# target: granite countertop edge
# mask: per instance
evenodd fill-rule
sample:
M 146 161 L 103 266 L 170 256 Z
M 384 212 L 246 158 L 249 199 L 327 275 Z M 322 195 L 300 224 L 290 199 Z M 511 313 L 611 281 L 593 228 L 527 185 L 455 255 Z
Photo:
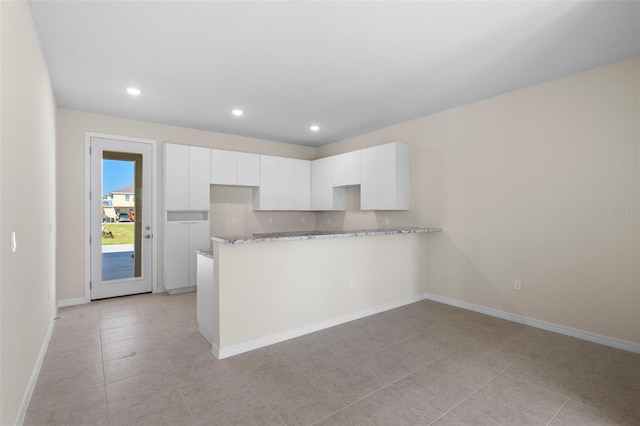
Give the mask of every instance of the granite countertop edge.
M 197 255 L 201 255 L 208 258 L 213 259 L 213 249 L 196 249 L 195 251 Z
M 238 236 L 226 237 L 212 236 L 211 241 L 224 244 L 247 244 L 265 242 L 294 241 L 298 240 L 321 239 L 327 239 L 351 237 L 372 236 L 400 234 L 407 234 L 437 232 L 441 231 L 441 228 L 433 227 L 404 227 L 402 228 L 343 231 L 308 231 L 254 234 L 249 236 Z

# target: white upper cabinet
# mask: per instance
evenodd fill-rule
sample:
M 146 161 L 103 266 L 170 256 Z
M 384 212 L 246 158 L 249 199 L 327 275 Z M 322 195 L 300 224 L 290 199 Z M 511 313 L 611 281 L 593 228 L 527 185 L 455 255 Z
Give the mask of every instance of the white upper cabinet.
M 311 209 L 311 162 L 306 160 L 300 160 L 288 158 L 260 155 L 260 186 L 254 190 L 254 210 L 276 210 L 287 211 Z
M 311 210 L 319 211 L 345 210 L 346 202 L 346 195 L 344 187 L 334 187 L 334 183 L 333 162 L 336 157 L 328 157 L 321 159 L 312 161 L 311 168 Z
M 260 155 L 258 154 L 237 152 L 237 170 L 237 179 L 236 184 L 242 186 L 249 186 L 256 187 L 260 185 Z
M 375 147 L 361 150 L 361 210 L 409 210 L 410 204 L 410 150 L 409 145 L 403 143 L 396 142 Z
M 165 171 L 164 175 L 165 205 L 165 210 L 209 210 L 210 206 L 209 193 L 210 149 L 185 145 L 165 144 Z
M 165 210 L 210 210 L 209 184 L 248 186 L 255 187 L 253 204 L 255 210 L 322 211 L 341 211 L 346 209 L 346 186 L 361 185 L 361 210 L 408 210 L 410 206 L 410 146 L 404 143 L 395 142 L 312 161 L 256 154 L 171 144 L 165 144 Z
M 333 186 L 336 187 L 354 185 L 358 185 L 361 183 L 360 174 L 360 151 L 355 151 L 338 155 L 331 157 L 333 182 Z
M 377 147 L 374 147 L 361 150 L 361 170 L 360 174 L 361 178 L 361 210 L 375 210 L 377 206 L 377 173 L 378 151 Z
M 346 154 L 342 154 L 330 157 L 329 157 L 331 164 L 332 186 L 336 187 L 345 186 L 346 184 Z
M 255 210 L 278 210 L 278 157 L 262 155 L 260 155 L 260 186 L 254 190 L 254 199 L 253 201 Z
M 206 148 L 189 146 L 189 153 L 188 171 L 189 179 L 189 210 L 210 210 L 210 186 L 208 181 L 210 173 L 210 149 Z
M 294 170 L 295 160 L 291 158 L 277 157 L 277 210 L 294 210 L 294 181 L 295 175 Z
M 294 162 L 294 210 L 303 211 L 307 211 L 311 210 L 311 161 L 295 159 Z
M 211 149 L 211 175 L 210 184 L 229 185 L 235 185 L 237 180 L 236 172 L 237 174 L 237 153 L 233 151 L 220 150 L 216 149 Z
M 210 184 L 227 185 L 254 186 L 259 186 L 260 182 L 260 156 L 256 154 L 213 149 L 211 151 L 211 169 Z
M 164 151 L 165 168 L 164 173 L 164 202 L 166 210 L 189 210 L 189 195 L 188 191 L 189 177 L 188 167 L 189 157 L 189 147 L 185 145 L 165 144 Z
M 345 185 L 361 185 L 361 150 L 345 153 L 345 170 L 346 176 L 345 181 Z

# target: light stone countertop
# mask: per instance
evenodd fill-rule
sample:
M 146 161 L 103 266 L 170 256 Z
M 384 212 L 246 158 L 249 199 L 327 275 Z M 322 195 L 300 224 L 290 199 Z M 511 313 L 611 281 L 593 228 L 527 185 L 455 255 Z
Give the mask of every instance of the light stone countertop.
M 208 258 L 213 259 L 213 249 L 196 249 L 195 251 L 197 255 L 201 255 Z
M 214 236 L 210 238 L 214 242 L 226 244 L 246 244 L 262 242 L 271 242 L 320 239 L 371 236 L 399 234 L 408 234 L 438 232 L 442 229 L 433 227 L 401 227 L 403 228 L 381 229 L 358 230 L 350 231 L 298 231 L 286 232 L 258 233 L 246 236 L 236 236 L 226 237 Z

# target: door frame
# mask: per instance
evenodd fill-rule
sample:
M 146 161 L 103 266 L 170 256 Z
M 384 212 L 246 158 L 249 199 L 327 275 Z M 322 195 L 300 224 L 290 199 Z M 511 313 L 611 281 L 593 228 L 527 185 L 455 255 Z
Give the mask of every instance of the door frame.
M 158 264 L 158 228 L 157 215 L 158 211 L 157 168 L 157 141 L 155 140 L 121 136 L 87 131 L 85 134 L 85 151 L 84 196 L 85 212 L 84 245 L 85 251 L 84 274 L 85 282 L 84 299 L 85 303 L 91 302 L 91 291 L 90 287 L 91 275 L 91 252 L 90 248 L 91 224 L 91 176 L 90 145 L 92 137 L 108 139 L 112 139 L 125 142 L 131 142 L 151 144 L 151 151 L 152 177 L 150 184 L 152 201 L 151 206 L 152 211 L 154 228 L 151 233 L 157 237 L 152 239 L 152 293 L 162 292 L 157 286 Z

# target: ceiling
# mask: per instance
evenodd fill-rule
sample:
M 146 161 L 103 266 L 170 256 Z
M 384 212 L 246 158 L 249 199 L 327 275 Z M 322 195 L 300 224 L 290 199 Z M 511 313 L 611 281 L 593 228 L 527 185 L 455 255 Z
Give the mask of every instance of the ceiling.
M 29 1 L 46 58 L 59 107 L 192 128 L 224 132 L 310 146 L 318 146 L 403 121 L 430 114 L 620 60 L 640 55 L 640 2 L 560 2 L 556 1 L 502 2 L 465 1 L 381 2 L 334 2 L 104 1 Z M 136 98 L 124 91 L 132 86 L 143 90 Z M 233 108 L 241 108 L 245 114 L 239 118 L 230 113 Z M 321 127 L 316 133 L 309 130 L 312 123 Z

